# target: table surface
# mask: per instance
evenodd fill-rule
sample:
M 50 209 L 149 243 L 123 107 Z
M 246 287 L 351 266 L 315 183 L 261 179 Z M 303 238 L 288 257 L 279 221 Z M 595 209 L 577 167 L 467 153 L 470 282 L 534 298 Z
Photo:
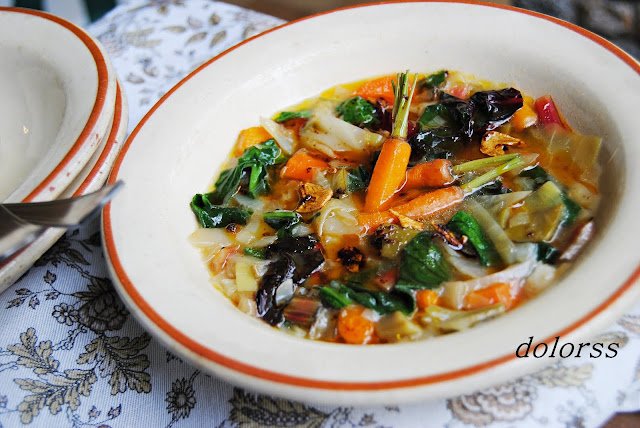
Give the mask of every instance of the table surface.
M 147 334 L 125 308 L 108 280 L 97 221 L 68 233 L 34 265 L 32 269 L 0 297 L 0 323 L 4 326 L 0 331 L 0 426 L 91 426 L 104 427 L 163 426 L 256 426 L 295 427 L 390 426 L 505 427 L 518 426 L 579 427 L 600 425 L 616 412 L 640 410 L 640 305 L 595 339 L 605 343 L 618 342 L 621 348 L 616 359 L 563 359 L 539 372 L 496 387 L 445 400 L 378 408 L 326 407 L 291 402 L 277 398 L 257 395 L 223 382 L 195 368 L 169 352 Z M 281 23 L 278 19 L 211 0 L 165 0 L 152 2 L 132 1 L 124 3 L 88 29 L 107 48 L 130 104 L 130 130 L 162 94 L 196 65 L 249 36 Z

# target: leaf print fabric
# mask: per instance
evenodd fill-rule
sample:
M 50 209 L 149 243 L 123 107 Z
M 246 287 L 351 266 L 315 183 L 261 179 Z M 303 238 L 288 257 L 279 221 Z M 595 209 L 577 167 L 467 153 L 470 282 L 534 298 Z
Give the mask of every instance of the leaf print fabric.
M 605 343 L 621 343 L 616 359 L 575 358 L 560 361 L 529 376 L 455 398 L 411 405 L 364 408 L 319 406 L 299 403 L 244 391 L 199 371 L 152 339 L 130 315 L 109 280 L 101 247 L 99 225 L 95 222 L 68 233 L 40 259 L 30 271 L 0 297 L 0 427 L 28 426 L 33 427 L 283 427 L 325 428 L 334 427 L 513 427 L 598 426 L 618 409 L 640 410 L 640 305 L 596 339 Z M 212 0 L 150 0 L 125 2 L 89 29 L 106 47 L 129 100 L 131 129 L 156 100 L 183 76 L 204 61 L 249 36 L 281 23 L 277 19 Z

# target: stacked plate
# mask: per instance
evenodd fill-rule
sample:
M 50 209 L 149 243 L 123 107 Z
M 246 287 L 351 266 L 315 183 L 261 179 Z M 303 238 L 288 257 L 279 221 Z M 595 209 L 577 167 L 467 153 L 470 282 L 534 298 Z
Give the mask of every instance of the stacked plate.
M 103 185 L 119 150 L 127 127 L 127 105 L 107 56 L 100 44 L 80 28 L 55 16 L 36 11 L 0 7 L 0 99 L 0 202 L 37 202 L 82 195 L 98 189 Z M 49 229 L 28 247 L 8 261 L 0 265 L 0 292 L 13 283 L 65 232 L 61 229 Z

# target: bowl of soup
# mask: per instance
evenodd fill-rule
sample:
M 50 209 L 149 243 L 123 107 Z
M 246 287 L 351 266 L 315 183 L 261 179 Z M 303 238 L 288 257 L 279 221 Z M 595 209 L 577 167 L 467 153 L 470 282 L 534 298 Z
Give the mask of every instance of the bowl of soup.
M 518 357 L 517 350 L 522 343 L 576 342 L 613 322 L 637 297 L 639 243 L 630 238 L 640 231 L 634 219 L 640 188 L 640 178 L 633 167 L 639 158 L 632 112 L 640 106 L 628 93 L 640 91 L 639 64 L 615 46 L 586 31 L 553 18 L 507 7 L 451 2 L 402 2 L 349 8 L 298 21 L 256 37 L 204 64 L 163 97 L 131 135 L 109 180 L 124 179 L 128 186 L 103 214 L 103 235 L 112 277 L 125 302 L 146 327 L 168 347 L 208 371 L 247 388 L 300 400 L 331 403 L 382 404 L 448 396 L 488 386 L 535 370 L 554 359 Z M 385 32 L 370 31 L 375 22 L 384 22 Z

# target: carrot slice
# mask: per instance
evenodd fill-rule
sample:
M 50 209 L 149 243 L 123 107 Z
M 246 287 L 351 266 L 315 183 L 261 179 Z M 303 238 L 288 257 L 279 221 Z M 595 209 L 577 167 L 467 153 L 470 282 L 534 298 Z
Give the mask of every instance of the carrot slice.
M 281 172 L 282 177 L 291 179 L 304 181 L 308 182 L 313 180 L 314 169 L 325 169 L 329 168 L 329 164 L 323 160 L 313 156 L 302 150 L 297 150 L 287 162 Z
M 403 190 L 424 187 L 441 187 L 449 185 L 455 180 L 455 178 L 452 173 L 452 165 L 450 161 L 443 159 L 436 159 L 431 161 L 419 164 L 407 170 L 407 177 Z
M 457 185 L 435 190 L 421 195 L 405 203 L 392 207 L 393 211 L 399 214 L 415 220 L 426 220 L 431 216 L 441 211 L 455 206 L 462 202 L 464 195 L 463 191 Z M 387 224 L 398 223 L 397 217 L 389 211 L 382 211 L 374 213 L 359 213 L 357 217 L 360 225 L 365 229 L 365 233 L 371 232 L 381 225 Z
M 432 305 L 437 305 L 438 303 L 439 297 L 438 293 L 432 290 L 419 290 L 416 294 L 416 301 L 418 308 L 422 309 L 426 309 L 428 307 Z
M 438 189 L 424 194 L 415 198 L 408 202 L 397 206 L 392 209 L 400 214 L 411 218 L 415 220 L 422 220 L 427 218 L 431 215 L 442 210 L 452 207 L 460 203 L 464 198 L 464 193 L 459 186 L 452 186 L 444 188 Z
M 512 125 L 516 131 L 522 131 L 527 128 L 535 124 L 538 120 L 538 116 L 534 108 L 534 100 L 530 97 L 524 95 L 524 102 L 522 107 L 515 112 L 511 120 Z
M 373 232 L 377 228 L 382 225 L 387 224 L 397 223 L 397 218 L 393 214 L 388 211 L 382 211 L 384 212 L 370 213 L 357 213 L 358 224 L 364 228 L 364 233 Z
M 345 341 L 350 344 L 364 344 L 368 343 L 372 340 L 374 332 L 374 323 L 362 315 L 365 307 L 359 306 L 351 306 L 341 310 L 338 320 L 338 332 Z
M 255 145 L 262 143 L 272 138 L 272 137 L 266 130 L 266 129 L 260 126 L 247 128 L 241 131 L 237 139 L 236 144 L 234 150 L 234 155 L 239 156 L 248 148 Z
M 356 91 L 356 95 L 360 96 L 372 102 L 375 102 L 379 99 L 383 99 L 392 106 L 394 103 L 395 97 L 393 87 L 393 83 L 396 78 L 396 75 L 390 75 L 374 79 L 366 82 Z
M 390 138 L 384 142 L 381 152 L 375 165 L 365 199 L 365 206 L 364 208 L 366 212 L 375 212 L 380 210 L 382 205 L 403 185 L 406 179 L 406 170 L 409 160 L 411 152 L 411 147 L 407 142 L 402 139 Z
M 514 304 L 516 300 L 512 294 L 510 284 L 506 283 L 495 283 L 485 288 L 471 292 L 465 298 L 465 309 L 476 309 L 499 303 L 503 303 L 507 309 L 511 308 Z

